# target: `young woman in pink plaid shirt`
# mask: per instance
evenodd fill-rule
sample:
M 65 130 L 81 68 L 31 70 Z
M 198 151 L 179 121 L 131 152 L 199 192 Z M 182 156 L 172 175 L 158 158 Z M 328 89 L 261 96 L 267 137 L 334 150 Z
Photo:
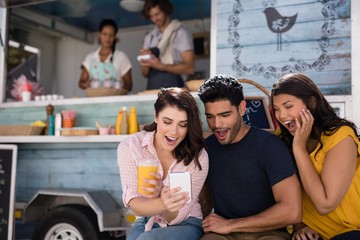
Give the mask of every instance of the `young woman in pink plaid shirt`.
M 125 206 L 130 208 L 138 216 L 135 225 L 126 240 L 170 240 L 175 240 L 179 239 L 194 240 L 200 239 L 203 234 L 202 225 L 202 216 L 201 207 L 198 201 L 198 197 L 208 172 L 208 156 L 204 148 L 201 119 L 199 110 L 195 100 L 188 91 L 178 88 L 162 88 L 154 105 L 155 110 L 154 117 L 154 122 L 144 127 L 143 131 L 133 134 L 118 145 L 118 161 L 123 193 L 123 201 Z M 140 194 L 137 189 L 138 184 L 137 177 L 137 166 L 136 161 L 141 158 L 155 159 L 159 161 L 158 173 L 154 174 L 156 180 L 146 179 L 142 181 L 152 184 L 154 188 L 142 188 L 152 194 L 148 195 Z M 171 172 L 191 172 L 192 201 L 187 203 L 190 197 L 187 193 L 178 188 L 169 189 L 169 176 Z

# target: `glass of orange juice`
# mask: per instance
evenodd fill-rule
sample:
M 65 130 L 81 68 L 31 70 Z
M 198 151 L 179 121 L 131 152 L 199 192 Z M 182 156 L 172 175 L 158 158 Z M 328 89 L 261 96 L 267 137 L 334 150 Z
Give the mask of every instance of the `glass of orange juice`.
M 138 191 L 139 193 L 147 195 L 151 194 L 151 193 L 147 191 L 142 189 L 142 186 L 155 188 L 155 186 L 151 184 L 145 183 L 143 180 L 144 178 L 151 179 L 155 180 L 156 178 L 150 174 L 152 172 L 156 173 L 158 170 L 158 166 L 159 162 L 158 160 L 150 159 L 138 159 L 137 163 L 138 171 Z

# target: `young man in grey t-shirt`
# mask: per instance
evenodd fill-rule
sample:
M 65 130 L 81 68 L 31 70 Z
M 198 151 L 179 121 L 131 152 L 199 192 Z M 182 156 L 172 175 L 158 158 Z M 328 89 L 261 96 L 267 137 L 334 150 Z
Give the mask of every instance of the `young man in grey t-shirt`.
M 172 3 L 168 0 L 146 0 L 143 11 L 143 15 L 146 19 L 150 19 L 154 23 L 154 27 L 145 37 L 143 47 L 140 51 L 140 55 L 150 55 L 150 57 L 139 61 L 140 63 L 143 76 L 148 78 L 148 82 L 147 89 L 157 89 L 163 87 L 183 87 L 187 76 L 194 73 L 195 69 L 195 58 L 192 34 L 177 20 L 172 20 L 171 15 L 173 11 Z

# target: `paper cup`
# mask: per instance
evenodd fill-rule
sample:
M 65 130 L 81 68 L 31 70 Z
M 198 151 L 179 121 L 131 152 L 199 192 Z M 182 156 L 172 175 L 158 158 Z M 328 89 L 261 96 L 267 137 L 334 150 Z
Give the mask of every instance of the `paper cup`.
M 99 135 L 109 135 L 110 133 L 110 128 L 106 127 L 100 127 L 99 129 L 98 127 L 99 133 Z
M 65 110 L 61 112 L 63 120 L 62 123 L 64 128 L 71 128 L 75 126 L 75 124 L 76 112 L 72 110 Z
M 31 92 L 27 91 L 22 91 L 22 100 L 23 102 L 27 102 L 31 100 Z

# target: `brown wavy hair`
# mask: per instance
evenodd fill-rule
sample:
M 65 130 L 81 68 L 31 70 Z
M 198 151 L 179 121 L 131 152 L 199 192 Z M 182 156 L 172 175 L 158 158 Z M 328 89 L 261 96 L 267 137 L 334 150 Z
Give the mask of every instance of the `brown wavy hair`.
M 352 128 L 357 136 L 357 130 L 355 124 L 350 121 L 339 117 L 316 85 L 312 80 L 303 74 L 297 73 L 293 73 L 282 76 L 272 87 L 271 92 L 271 96 L 270 100 L 273 107 L 273 97 L 282 94 L 288 94 L 296 97 L 302 100 L 303 102 L 310 111 L 314 118 L 314 124 L 309 138 L 311 138 L 319 141 L 321 145 L 320 150 L 323 146 L 320 139 L 322 133 L 329 136 L 336 132 L 341 126 L 348 126 Z M 279 124 L 281 131 L 280 137 L 285 141 L 290 149 L 292 149 L 292 145 L 293 137 L 287 129 L 274 118 Z
M 151 9 L 158 6 L 160 10 L 166 14 L 166 15 L 171 16 L 173 12 L 173 4 L 168 0 L 146 0 L 143 8 L 142 13 L 143 18 L 147 19 L 151 18 L 150 17 L 149 13 Z
M 189 165 L 193 160 L 196 166 L 201 170 L 201 166 L 199 160 L 199 156 L 204 146 L 204 141 L 202 133 L 202 123 L 200 117 L 200 112 L 197 104 L 195 100 L 191 94 L 187 90 L 180 88 L 161 88 L 160 92 L 158 93 L 158 97 L 154 105 L 155 115 L 158 116 L 160 112 L 168 106 L 175 107 L 178 109 L 186 112 L 188 120 L 187 128 L 187 133 L 184 139 L 180 143 L 173 151 L 173 155 L 177 162 L 183 162 L 185 166 Z M 157 124 L 154 122 L 150 124 L 145 126 L 144 130 L 149 132 L 157 130 Z

